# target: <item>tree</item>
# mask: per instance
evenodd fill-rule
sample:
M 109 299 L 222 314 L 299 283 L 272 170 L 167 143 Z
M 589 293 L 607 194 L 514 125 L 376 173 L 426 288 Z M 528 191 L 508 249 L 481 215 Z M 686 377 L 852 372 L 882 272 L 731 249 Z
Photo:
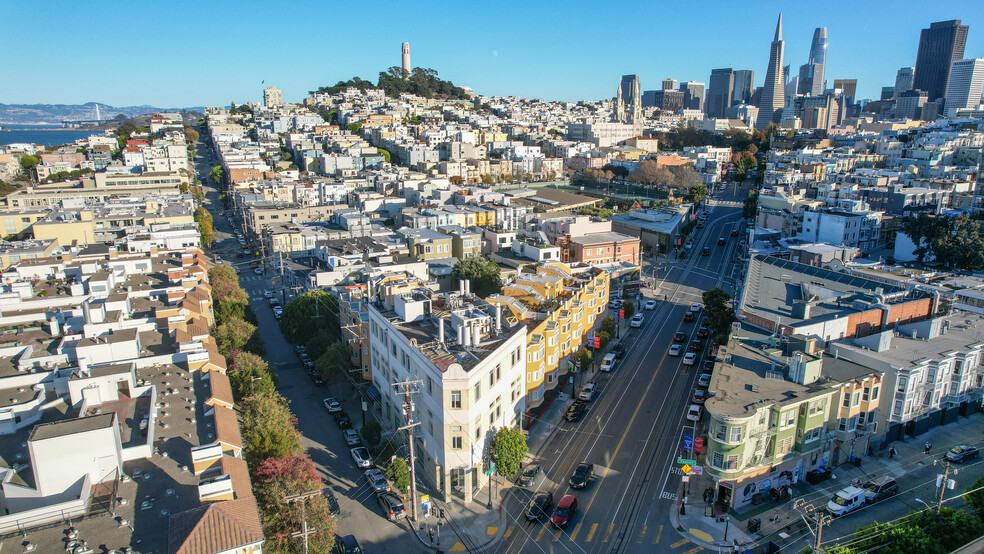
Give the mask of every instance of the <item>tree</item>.
M 275 553 L 303 553 L 303 539 L 291 535 L 302 527 L 302 507 L 297 503 L 287 503 L 286 497 L 319 490 L 324 487 L 316 466 L 306 454 L 291 454 L 264 460 L 254 472 L 253 481 L 257 503 L 263 512 L 264 534 L 266 538 L 265 548 Z M 317 495 L 304 500 L 303 512 L 314 531 L 308 538 L 309 552 L 332 552 L 336 523 L 325 495 Z
M 216 166 L 211 169 L 209 176 L 213 182 L 217 185 L 219 185 L 223 183 L 224 170 L 223 170 L 222 166 Z
M 214 241 L 214 232 L 212 220 L 210 213 L 205 208 L 201 206 L 195 210 L 194 218 L 198 225 L 200 234 L 200 239 L 203 246 L 210 246 Z
M 967 493 L 964 498 L 965 503 L 984 521 L 984 477 L 980 477 L 971 485 L 966 490 Z
M 492 185 L 493 183 L 493 179 L 491 175 L 489 174 L 482 174 L 481 179 L 482 184 L 487 185 Z
M 234 398 L 237 403 L 243 399 L 254 394 L 272 394 L 276 388 L 275 378 L 265 360 L 256 354 L 240 350 L 233 350 L 228 357 L 228 373 Z
M 390 162 L 391 160 L 391 154 L 388 150 L 381 148 L 376 147 L 379 154 L 383 156 L 385 162 Z
M 715 343 L 722 344 L 727 342 L 727 337 L 730 332 L 731 325 L 735 319 L 734 314 L 734 310 L 728 305 L 731 299 L 729 295 L 719 287 L 714 287 L 703 292 L 702 296 L 705 314 L 709 322 L 710 332 Z
M 463 178 L 460 176 L 454 175 L 456 176 L 451 176 L 449 180 L 451 184 L 456 186 L 461 185 Z
M 187 143 L 193 143 L 198 141 L 199 137 L 199 133 L 189 127 L 185 131 L 185 135 Z
M 572 362 L 579 363 L 583 371 L 587 370 L 588 366 L 591 364 L 593 357 L 592 351 L 586 348 L 581 348 L 572 358 Z
M 496 473 L 509 479 L 517 474 L 521 466 L 522 460 L 529 450 L 524 433 L 519 428 L 501 428 L 496 433 L 491 444 L 491 455 L 496 467 Z
M 354 134 L 358 134 L 362 127 L 362 124 L 357 122 L 352 122 L 354 123 L 350 123 L 345 126 L 347 130 Z
M 25 170 L 29 170 L 33 168 L 39 164 L 39 159 L 32 155 L 23 155 L 20 159 L 20 163 L 21 167 Z
M 755 191 L 751 191 L 743 201 L 742 218 L 749 219 L 756 217 L 758 208 L 757 198 L 759 194 Z
M 500 275 L 501 269 L 494 261 L 478 256 L 458 260 L 453 269 L 452 276 L 456 281 L 469 280 L 472 293 L 483 298 L 499 293 L 503 287 Z
M 375 419 L 370 419 L 362 426 L 361 433 L 363 438 L 368 446 L 374 448 L 380 443 L 381 437 L 381 426 Z
M 707 196 L 708 190 L 706 186 L 702 184 L 698 184 L 690 187 L 689 192 L 689 200 L 695 204 L 699 205 L 702 200 Z
M 616 326 L 614 318 L 610 315 L 607 315 L 602 321 L 600 329 L 601 332 L 606 332 L 610 335 L 614 335 L 616 330 Z
M 343 343 L 335 341 L 330 344 L 323 354 L 316 359 L 315 366 L 315 370 L 326 379 L 341 376 L 349 369 L 349 351 L 347 346 Z
M 387 465 L 385 469 L 385 474 L 393 488 L 401 495 L 406 495 L 410 488 L 411 482 L 411 478 L 409 468 L 405 460 L 400 456 L 394 456 Z
M 320 332 L 326 332 L 334 339 L 340 338 L 339 311 L 337 298 L 325 291 L 312 291 L 295 298 L 285 305 L 280 322 L 280 327 L 286 339 L 293 344 L 305 344 Z
M 977 270 L 984 269 L 984 238 L 981 234 L 981 223 L 964 215 L 954 217 L 943 215 L 932 215 L 922 211 L 918 216 L 907 218 L 903 224 L 903 231 L 916 246 L 914 253 L 921 264 L 929 257 L 944 268 L 950 270 Z
M 256 331 L 257 327 L 245 321 L 237 319 L 233 319 L 217 326 L 215 330 L 216 343 L 219 351 L 222 355 L 226 356 L 233 351 L 241 349 L 250 341 Z
M 630 319 L 634 315 L 635 309 L 635 304 L 631 300 L 625 302 L 622 307 L 622 309 L 624 312 L 625 319 Z
M 251 395 L 243 399 L 239 404 L 241 420 L 240 428 L 244 447 L 243 455 L 250 467 L 258 467 L 263 460 L 273 457 L 280 457 L 298 453 L 301 449 L 300 434 L 295 427 L 296 419 L 289 409 L 287 401 L 277 393 Z
M 702 184 L 702 180 L 699 174 L 691 164 L 671 167 L 670 170 L 674 176 L 673 185 L 680 189 L 688 190 L 692 187 Z

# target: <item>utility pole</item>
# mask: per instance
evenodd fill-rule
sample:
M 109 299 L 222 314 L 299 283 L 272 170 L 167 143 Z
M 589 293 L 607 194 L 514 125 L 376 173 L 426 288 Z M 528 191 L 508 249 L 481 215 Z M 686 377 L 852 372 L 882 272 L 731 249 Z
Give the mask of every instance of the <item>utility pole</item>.
M 936 483 L 937 487 L 937 500 L 935 512 L 938 517 L 944 499 L 945 491 L 948 488 L 953 489 L 955 485 L 955 480 L 949 479 L 949 475 L 952 468 L 951 463 L 947 460 L 944 459 L 942 462 L 944 466 L 944 474 L 937 474 L 937 479 Z M 953 475 L 956 476 L 958 472 L 958 469 L 953 469 Z M 937 463 L 934 460 L 934 465 Z
M 809 529 L 814 536 L 815 541 L 813 550 L 818 553 L 822 553 L 821 542 L 822 528 L 831 522 L 832 516 L 817 508 L 812 504 L 798 498 L 793 504 L 793 508 L 797 510 L 806 523 Z M 813 531 L 813 523 L 816 522 L 816 532 Z
M 418 522 L 417 506 L 416 499 L 415 466 L 413 436 L 413 428 L 421 423 L 413 421 L 413 417 L 414 405 L 412 401 L 411 396 L 419 393 L 422 382 L 418 380 L 412 381 L 405 379 L 401 382 L 394 383 L 391 385 L 404 395 L 404 411 L 407 423 L 397 430 L 407 430 L 409 454 L 410 458 L 409 468 L 411 481 L 410 488 L 410 494 L 411 512 L 414 523 Z
M 309 491 L 300 494 L 287 496 L 285 500 L 288 504 L 296 502 L 300 503 L 302 512 L 301 518 L 302 520 L 302 530 L 298 532 L 292 533 L 292 537 L 303 537 L 303 550 L 304 554 L 308 554 L 308 536 L 318 531 L 314 527 L 309 528 L 306 517 L 306 501 L 311 498 L 322 494 L 322 491 Z

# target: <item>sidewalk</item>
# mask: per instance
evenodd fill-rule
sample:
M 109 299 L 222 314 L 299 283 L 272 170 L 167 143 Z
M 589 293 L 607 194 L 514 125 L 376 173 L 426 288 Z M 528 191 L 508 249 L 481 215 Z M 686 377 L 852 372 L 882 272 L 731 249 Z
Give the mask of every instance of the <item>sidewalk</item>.
M 843 464 L 833 468 L 830 480 L 814 485 L 801 480 L 793 486 L 789 497 L 781 501 L 769 499 L 758 506 L 751 506 L 725 514 L 715 509 L 713 515 L 706 515 L 707 505 L 702 498 L 702 491 L 713 484 L 709 476 L 690 477 L 690 496 L 686 502 L 685 515 L 679 515 L 683 498 L 683 483 L 680 488 L 681 494 L 669 514 L 671 523 L 691 541 L 709 550 L 732 550 L 736 541 L 741 548 L 756 552 L 770 542 L 783 543 L 780 532 L 797 537 L 805 524 L 793 506 L 795 499 L 802 498 L 825 505 L 825 501 L 837 491 L 859 480 L 863 483 L 871 478 L 888 475 L 903 481 L 905 475 L 932 464 L 954 445 L 967 442 L 981 447 L 980 431 L 984 430 L 984 413 L 977 413 L 944 426 L 938 426 L 916 437 L 907 437 L 891 444 L 898 453 L 891 459 L 887 450 L 875 450 L 871 455 L 863 457 L 861 465 Z M 747 532 L 747 523 L 754 518 L 761 518 L 761 527 L 757 533 Z M 924 451 L 924 446 L 927 441 L 934 446 L 928 455 Z M 725 515 L 731 520 L 725 521 Z

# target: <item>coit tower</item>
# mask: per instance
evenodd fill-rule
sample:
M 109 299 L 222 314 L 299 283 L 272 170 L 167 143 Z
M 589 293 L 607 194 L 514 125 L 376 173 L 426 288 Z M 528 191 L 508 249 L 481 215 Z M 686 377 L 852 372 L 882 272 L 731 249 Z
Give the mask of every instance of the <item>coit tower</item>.
M 404 79 L 408 79 L 411 73 L 410 50 L 408 42 L 402 42 L 402 67 L 403 75 Z

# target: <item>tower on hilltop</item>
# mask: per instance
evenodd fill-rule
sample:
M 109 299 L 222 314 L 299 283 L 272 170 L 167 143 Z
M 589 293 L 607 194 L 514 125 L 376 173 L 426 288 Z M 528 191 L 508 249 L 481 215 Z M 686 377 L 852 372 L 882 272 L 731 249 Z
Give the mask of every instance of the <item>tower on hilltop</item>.
M 404 79 L 409 79 L 411 72 L 410 49 L 408 42 L 402 42 L 402 70 Z

